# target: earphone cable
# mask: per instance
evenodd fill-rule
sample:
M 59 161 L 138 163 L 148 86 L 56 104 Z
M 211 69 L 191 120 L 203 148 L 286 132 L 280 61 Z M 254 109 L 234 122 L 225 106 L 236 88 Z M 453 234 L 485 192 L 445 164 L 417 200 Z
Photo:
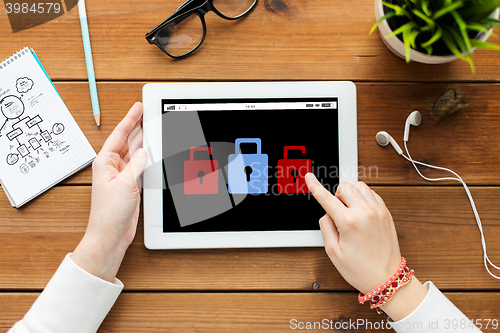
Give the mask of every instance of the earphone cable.
M 487 262 L 493 267 L 498 270 L 500 270 L 500 267 L 493 264 L 487 255 L 486 248 L 486 244 L 481 221 L 471 194 L 467 185 L 458 174 L 451 170 L 446 168 L 435 166 L 421 162 L 413 160 L 409 152 L 407 145 L 407 141 L 404 141 L 405 150 L 408 156 L 401 154 L 404 158 L 411 162 L 418 174 L 424 179 L 428 181 L 452 180 L 460 182 L 463 186 L 465 190 L 469 200 L 480 232 L 483 251 L 483 258 L 485 267 L 488 273 L 493 277 L 500 280 L 500 277 L 493 274 L 488 267 Z M 416 164 L 427 167 L 440 170 L 446 171 L 451 173 L 457 177 L 429 178 L 423 175 L 418 168 Z

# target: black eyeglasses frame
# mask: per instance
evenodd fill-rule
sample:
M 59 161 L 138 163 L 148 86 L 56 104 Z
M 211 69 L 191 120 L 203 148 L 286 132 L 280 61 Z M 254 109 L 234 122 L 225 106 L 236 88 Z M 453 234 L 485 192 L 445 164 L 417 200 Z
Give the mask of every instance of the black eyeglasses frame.
M 167 55 L 176 59 L 184 57 L 196 51 L 204 42 L 206 35 L 206 23 L 204 17 L 208 12 L 212 11 L 221 18 L 228 20 L 236 20 L 246 15 L 254 8 L 258 1 L 259 0 L 254 0 L 253 4 L 243 13 L 235 17 L 229 17 L 219 12 L 213 5 L 213 0 L 188 0 L 177 9 L 175 13 L 161 23 L 145 35 L 145 37 L 149 43 L 157 46 Z M 161 44 L 160 44 L 158 36 L 159 32 L 170 24 L 175 21 L 181 22 L 185 19 L 193 14 L 199 16 L 203 27 L 203 36 L 199 44 L 191 50 L 181 55 L 173 55 L 167 52 Z

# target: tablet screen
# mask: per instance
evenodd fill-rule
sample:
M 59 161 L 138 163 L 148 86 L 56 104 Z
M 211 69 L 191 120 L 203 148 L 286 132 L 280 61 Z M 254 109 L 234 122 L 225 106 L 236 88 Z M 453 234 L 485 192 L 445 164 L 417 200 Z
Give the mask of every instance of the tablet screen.
M 318 220 L 325 214 L 305 185 L 304 177 L 307 172 L 312 172 L 328 190 L 335 192 L 339 178 L 338 98 L 324 98 L 250 99 L 162 100 L 162 119 L 163 189 L 163 232 L 209 232 L 319 230 Z

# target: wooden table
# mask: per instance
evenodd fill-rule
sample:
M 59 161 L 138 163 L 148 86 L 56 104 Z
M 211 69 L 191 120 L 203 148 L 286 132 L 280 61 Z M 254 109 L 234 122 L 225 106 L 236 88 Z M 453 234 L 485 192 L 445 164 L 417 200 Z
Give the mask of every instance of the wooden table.
M 406 64 L 387 49 L 377 34 L 367 34 L 375 20 L 373 0 L 347 1 L 260 0 L 254 11 L 244 19 L 232 22 L 223 20 L 211 13 L 207 15 L 208 36 L 204 44 L 192 57 L 176 62 L 145 41 L 144 34 L 176 10 L 182 1 L 88 0 L 87 8 L 102 117 L 100 131 L 96 128 L 92 114 L 78 13 L 76 9 L 46 24 L 13 34 L 4 11 L 0 12 L 0 60 L 25 46 L 34 48 L 65 102 L 96 151 L 100 150 L 105 139 L 135 101 L 141 101 L 141 88 L 145 82 L 188 81 L 312 80 L 351 80 L 356 83 L 358 94 L 358 136 L 360 177 L 382 196 L 394 217 L 403 254 L 421 281 L 431 280 L 471 319 L 500 319 L 500 282 L 490 277 L 484 269 L 479 232 L 463 188 L 457 183 L 428 183 L 420 179 L 410 165 L 390 148 L 378 147 L 374 134 L 385 129 L 401 142 L 405 119 L 412 110 L 421 110 L 422 126 L 413 129 L 409 146 L 416 159 L 456 170 L 470 186 L 484 225 L 489 256 L 494 263 L 500 263 L 500 168 L 500 52 L 479 50 L 473 55 L 478 73 L 472 74 L 467 63 L 458 61 L 443 65 Z M 223 332 L 290 331 L 292 318 L 300 322 L 365 320 L 374 323 L 385 319 L 357 302 L 356 291 L 345 282 L 330 262 L 322 248 L 149 251 L 143 245 L 142 216 L 137 237 L 128 251 L 118 276 L 125 283 L 125 290 L 101 327 L 100 332 Z M 85 231 L 90 207 L 91 169 L 87 168 L 19 209 L 12 208 L 4 194 L 0 196 L 0 330 L 5 331 L 24 315 L 51 277 L 66 254 L 74 249 Z M 383 330 L 360 328 L 358 332 L 379 332 Z M 431 176 L 441 175 L 431 170 L 424 171 Z M 500 36 L 489 39 L 499 45 Z

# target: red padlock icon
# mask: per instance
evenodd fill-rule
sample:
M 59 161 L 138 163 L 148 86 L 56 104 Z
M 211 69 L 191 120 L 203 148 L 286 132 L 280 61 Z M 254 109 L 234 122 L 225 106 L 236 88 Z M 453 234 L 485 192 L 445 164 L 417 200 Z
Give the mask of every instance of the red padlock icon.
M 190 150 L 190 160 L 184 162 L 184 192 L 186 195 L 205 194 L 218 194 L 218 161 L 214 160 L 194 160 L 194 153 L 197 151 L 208 151 L 208 155 L 212 155 L 212 147 L 192 147 Z
M 284 146 L 284 159 L 280 159 L 278 162 L 278 170 L 277 174 L 278 178 L 278 193 L 308 193 L 310 192 L 305 182 L 305 175 L 311 171 L 312 163 L 310 159 L 288 159 L 288 150 L 301 150 L 302 154 L 305 154 L 306 150 L 306 146 Z

